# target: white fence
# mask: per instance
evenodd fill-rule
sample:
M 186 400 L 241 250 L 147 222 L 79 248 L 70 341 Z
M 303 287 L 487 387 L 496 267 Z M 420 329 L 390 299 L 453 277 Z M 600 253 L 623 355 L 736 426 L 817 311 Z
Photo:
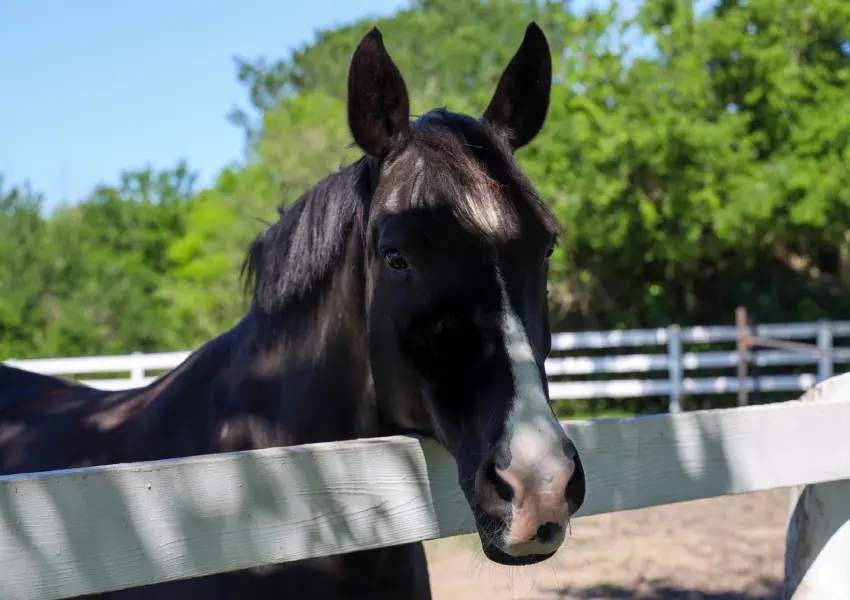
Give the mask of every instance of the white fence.
M 4 600 L 52 600 L 319 556 L 470 533 L 473 519 L 458 487 L 453 459 L 434 442 L 404 436 L 40 473 L 0 477 L 0 597 Z M 785 599 L 848 600 L 850 589 L 850 373 L 820 383 L 798 400 L 759 406 L 562 424 L 582 452 L 589 492 L 573 529 L 580 531 L 582 516 L 776 488 L 792 487 L 786 554 Z
M 667 328 L 567 333 L 554 333 L 552 339 L 553 355 L 546 363 L 551 398 L 555 400 L 668 396 L 670 413 L 681 411 L 683 396 L 734 393 L 741 387 L 737 375 L 689 376 L 697 371 L 734 369 L 740 364 L 737 350 L 687 351 L 689 345 L 728 345 L 738 340 L 739 332 L 735 326 L 716 326 L 681 328 L 674 325 Z M 814 342 L 812 352 L 796 350 L 752 350 L 744 354 L 749 364 L 759 367 L 814 367 L 813 371 L 794 374 L 769 374 L 746 378 L 747 390 L 766 392 L 801 392 L 832 375 L 835 364 L 850 364 L 850 347 L 836 347 L 835 338 L 850 338 L 850 321 L 822 321 L 818 322 L 760 325 L 751 332 L 761 337 Z M 164 353 L 25 360 L 7 360 L 6 363 L 37 372 L 55 375 L 85 375 L 129 373 L 129 377 L 113 379 L 90 379 L 82 382 L 104 389 L 117 390 L 145 385 L 156 379 L 148 373 L 175 368 L 189 356 L 189 352 Z M 649 352 L 603 356 L 563 355 L 567 352 L 643 348 Z M 607 380 L 574 380 L 580 377 L 601 376 Z M 664 352 L 651 351 L 663 346 Z

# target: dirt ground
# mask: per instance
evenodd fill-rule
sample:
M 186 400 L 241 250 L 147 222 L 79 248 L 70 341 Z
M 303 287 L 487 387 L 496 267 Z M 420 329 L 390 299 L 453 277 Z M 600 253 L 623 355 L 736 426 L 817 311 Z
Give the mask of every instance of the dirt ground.
M 575 520 L 565 545 L 549 562 L 529 567 L 501 567 L 487 561 L 476 547 L 477 537 L 466 536 L 426 542 L 434 600 L 778 600 L 782 576 L 788 491 L 776 491 L 713 499 L 591 517 Z

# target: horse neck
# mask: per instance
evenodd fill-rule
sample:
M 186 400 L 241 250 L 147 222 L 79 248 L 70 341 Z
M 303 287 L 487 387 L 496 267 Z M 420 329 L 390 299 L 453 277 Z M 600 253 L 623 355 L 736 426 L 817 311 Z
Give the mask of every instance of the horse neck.
M 364 285 L 360 236 L 355 227 L 337 267 L 323 280 L 312 287 L 309 295 L 290 304 L 281 312 L 271 315 L 263 314 L 254 307 L 237 327 L 233 337 L 239 341 L 233 360 L 240 364 L 238 384 L 230 387 L 230 395 L 240 405 L 248 401 L 255 410 L 276 421 L 284 433 L 284 442 L 295 444 L 352 439 L 377 435 L 374 397 L 369 359 L 364 303 Z

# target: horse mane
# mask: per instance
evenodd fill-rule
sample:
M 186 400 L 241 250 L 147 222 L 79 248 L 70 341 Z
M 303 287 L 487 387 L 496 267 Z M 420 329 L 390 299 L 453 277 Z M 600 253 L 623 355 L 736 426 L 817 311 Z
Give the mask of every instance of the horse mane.
M 370 163 L 368 158 L 363 158 L 327 176 L 304 193 L 289 207 L 278 206 L 279 220 L 262 231 L 251 244 L 242 265 L 241 273 L 245 294 L 253 287 L 253 302 L 264 313 L 273 313 L 305 297 L 333 271 L 336 267 L 354 223 L 361 214 L 370 188 Z

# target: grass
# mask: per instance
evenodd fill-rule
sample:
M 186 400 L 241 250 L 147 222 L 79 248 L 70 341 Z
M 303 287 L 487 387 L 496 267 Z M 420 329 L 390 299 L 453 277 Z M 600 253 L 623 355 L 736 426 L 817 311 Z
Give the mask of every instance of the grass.
M 576 410 L 563 402 L 554 403 L 555 414 L 560 421 L 612 418 L 624 418 L 637 416 L 643 413 L 621 409 L 580 410 Z

